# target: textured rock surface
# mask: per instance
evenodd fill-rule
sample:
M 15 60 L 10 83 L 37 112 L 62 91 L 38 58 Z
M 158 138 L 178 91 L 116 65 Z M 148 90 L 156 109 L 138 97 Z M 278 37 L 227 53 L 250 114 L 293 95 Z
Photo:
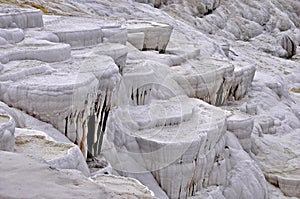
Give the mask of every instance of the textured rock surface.
M 100 197 L 109 198 L 141 198 L 134 195 L 135 192 L 140 193 L 144 193 L 142 197 L 149 198 L 154 198 L 149 191 L 146 191 L 146 188 L 135 181 L 129 179 L 130 184 L 123 179 L 118 180 L 118 178 L 111 176 L 112 180 L 109 180 L 109 177 L 104 177 L 103 181 L 110 181 L 113 186 L 114 187 L 122 187 L 124 190 L 130 190 L 129 194 L 125 191 L 124 192 L 104 186 L 103 183 L 97 183 L 90 179 L 85 177 L 77 171 L 71 170 L 63 170 L 61 171 L 51 167 L 49 165 L 39 162 L 34 159 L 18 154 L 0 151 L 0 166 L 2 173 L 0 177 L 0 196 L 3 198 L 34 198 L 38 197 L 47 198 L 55 198 L 59 192 L 59 198 L 96 198 Z M 101 177 L 99 181 L 101 182 Z
M 226 116 L 222 111 L 211 106 L 199 100 L 182 97 L 176 97 L 169 100 L 153 102 L 144 106 L 122 107 L 112 111 L 109 129 L 110 134 L 106 137 L 115 145 L 105 151 L 106 156 L 115 169 L 129 173 L 143 173 L 150 171 L 158 183 L 170 198 L 180 198 L 194 195 L 199 191 L 213 185 L 220 185 L 225 198 L 236 196 L 233 198 L 267 198 L 266 187 L 263 175 L 260 171 L 257 166 L 252 167 L 250 162 L 254 163 L 250 158 L 235 141 L 231 141 L 232 137 L 226 139 Z M 261 184 L 256 183 L 256 187 L 249 190 L 239 184 L 242 176 L 247 176 L 248 180 L 255 182 L 259 181 Z M 250 170 L 241 172 L 238 168 L 243 168 L 247 164 Z M 236 151 L 240 151 L 240 155 L 233 155 L 239 153 Z M 228 183 L 233 185 L 228 187 Z M 128 160 L 128 156 L 132 158 Z
M 246 152 L 250 152 L 251 148 L 251 134 L 253 130 L 254 120 L 253 118 L 249 117 L 250 116 L 237 111 L 234 111 L 228 116 L 227 121 L 227 130 L 233 133 L 239 140 L 239 141 L 243 148 Z
M 42 12 L 36 9 L 15 9 L 7 7 L 1 7 L 0 10 L 0 28 L 23 28 L 21 29 L 28 28 L 41 27 L 43 26 L 42 13 Z
M 165 24 L 154 22 L 140 21 L 127 21 L 126 26 L 127 29 L 129 34 L 136 33 L 143 33 L 144 37 L 143 38 L 143 46 L 142 50 L 156 50 L 160 52 L 165 52 L 165 50 L 169 41 L 172 31 L 172 26 Z
M 147 199 L 154 198 L 153 196 L 154 194 L 146 187 L 136 180 L 131 178 L 127 178 L 119 176 L 107 175 L 97 175 L 91 178 L 98 184 L 102 185 L 104 185 L 106 189 L 116 194 L 117 195 L 121 195 L 122 197 L 129 198 L 133 197 L 138 198 L 142 198 Z M 134 193 L 134 197 L 133 195 L 132 193 Z
M 65 16 L 43 16 L 44 26 L 34 22 L 36 29 L 20 26 L 10 20 L 0 32 L 0 99 L 10 106 L 23 110 L 39 120 L 34 119 L 15 109 L 6 112 L 16 121 L 16 127 L 40 130 L 54 137 L 56 141 L 73 142 L 79 146 L 85 157 L 89 156 L 89 160 L 98 160 L 94 156 L 102 152 L 112 167 L 108 172 L 136 178 L 151 189 L 157 198 L 280 198 L 299 197 L 299 171 L 298 148 L 300 123 L 299 72 L 300 55 L 296 48 L 300 41 L 299 2 L 291 0 L 242 1 L 234 0 L 223 1 L 213 0 L 189 1 L 173 0 L 126 1 L 122 0 L 82 1 L 52 1 L 36 0 L 31 2 L 9 1 L 15 5 L 39 7 L 43 12 Z M 121 181 L 128 185 L 130 179 L 105 176 L 99 183 Z M 13 8 L 10 4 L 2 16 L 12 16 Z M 141 186 L 130 185 L 129 189 L 143 196 L 144 191 L 131 189 Z M 34 11 L 33 22 L 42 18 L 40 12 Z M 135 196 L 114 188 L 110 193 L 122 192 L 126 197 Z M 27 16 L 22 8 L 15 16 Z M 45 48 L 49 48 L 49 54 L 45 54 Z M 219 109 L 211 105 L 227 107 Z
M 22 153 L 30 156 L 44 159 L 47 163 L 55 168 L 62 169 L 75 169 L 80 171 L 86 176 L 90 176 L 90 173 L 84 158 L 80 150 L 76 145 L 69 143 L 58 142 L 54 141 L 51 137 L 47 136 L 45 133 L 37 131 L 29 130 L 16 129 L 15 138 L 15 144 L 14 151 L 18 153 Z

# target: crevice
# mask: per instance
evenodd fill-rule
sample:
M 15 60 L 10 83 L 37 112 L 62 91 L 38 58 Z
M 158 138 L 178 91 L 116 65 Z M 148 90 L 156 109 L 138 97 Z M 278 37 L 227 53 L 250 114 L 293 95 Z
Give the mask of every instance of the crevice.
M 68 115 L 65 119 L 65 136 L 68 137 L 67 134 L 68 136 Z

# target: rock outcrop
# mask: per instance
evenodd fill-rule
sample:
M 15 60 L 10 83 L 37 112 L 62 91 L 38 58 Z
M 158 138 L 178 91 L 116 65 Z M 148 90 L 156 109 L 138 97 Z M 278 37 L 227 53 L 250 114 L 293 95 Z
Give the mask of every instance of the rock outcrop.
M 84 31 L 87 31 L 92 34 L 96 25 L 87 26 L 86 30 L 81 30 L 76 26 L 67 25 L 77 20 L 71 18 L 49 17 L 44 28 L 47 32 L 53 31 L 53 26 L 64 26 L 64 29 L 59 32 L 52 32 L 58 37 L 57 41 L 52 42 L 46 40 L 52 40 L 53 36 L 39 37 L 46 33 L 41 31 L 24 31 L 27 38 L 13 46 L 9 45 L 5 45 L 1 47 L 0 61 L 6 65 L 2 68 L 1 81 L 1 94 L 0 99 L 9 105 L 25 111 L 37 117 L 43 121 L 49 122 L 66 135 L 72 142 L 77 143 L 85 156 L 86 158 L 88 149 L 87 142 L 88 120 L 91 115 L 96 115 L 96 127 L 92 142 L 96 144 L 95 149 L 90 148 L 90 152 L 95 155 L 99 153 L 99 140 L 101 136 L 99 132 L 104 132 L 110 104 L 112 92 L 118 82 L 120 77 L 117 63 L 121 69 L 125 63 L 127 53 L 125 48 L 116 44 L 109 45 L 110 50 L 104 45 L 89 51 L 75 52 L 71 56 L 71 49 L 96 45 L 108 36 L 102 33 L 101 28 L 95 29 L 95 36 L 86 37 Z M 101 22 L 105 29 L 109 28 L 109 24 Z M 54 42 L 65 42 L 69 44 L 55 43 Z M 111 58 L 101 54 L 108 54 Z M 106 47 L 106 51 L 100 50 Z M 48 105 L 44 104 L 46 100 Z
M 35 0 L 27 3 L 15 0 L 15 5 L 40 8 L 43 12 L 61 15 L 42 15 L 40 11 L 15 8 L 13 4 L 0 10 L 0 61 L 0 100 L 5 103 L 0 110 L 0 148 L 6 150 L 15 149 L 16 154 L 1 152 L 20 173 L 25 172 L 14 161 L 18 159 L 32 163 L 25 154 L 35 157 L 40 172 L 34 176 L 49 175 L 43 168 L 45 162 L 54 172 L 51 182 L 62 183 L 54 177 L 60 173 L 65 182 L 62 195 L 69 198 L 76 194 L 86 197 L 85 187 L 90 191 L 90 196 L 102 195 L 106 198 L 124 197 L 129 198 L 153 198 L 153 194 L 159 198 L 273 198 L 274 194 L 299 197 L 298 130 L 300 126 L 299 107 L 299 56 L 297 51 L 300 23 L 298 4 L 291 0 L 284 2 L 276 0 L 259 1 L 215 0 L 188 1 L 176 0 L 151 0 L 53 1 Z M 0 193 L 1 197 L 19 197 L 20 190 L 13 185 L 18 176 L 6 182 L 10 189 L 17 189 L 16 194 Z M 1 170 L 5 171 L 4 180 L 10 171 L 6 163 L 0 162 Z M 74 169 L 81 171 L 84 175 L 96 175 L 89 179 L 77 174 Z M 76 192 L 68 192 L 74 186 L 67 182 L 75 182 Z M 128 177 L 133 177 L 148 187 L 144 186 Z M 38 191 L 24 196 L 33 197 Z M 87 169 L 86 159 L 89 163 L 91 172 Z M 113 176 L 109 174 L 122 175 L 126 177 Z M 54 184 L 54 190 L 60 189 Z

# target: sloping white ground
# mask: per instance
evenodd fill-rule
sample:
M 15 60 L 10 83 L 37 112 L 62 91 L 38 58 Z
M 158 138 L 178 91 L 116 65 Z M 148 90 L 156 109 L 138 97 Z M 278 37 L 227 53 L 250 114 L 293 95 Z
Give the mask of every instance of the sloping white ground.
M 148 189 L 133 179 L 127 179 L 114 176 L 104 176 L 103 179 L 100 175 L 96 181 L 85 177 L 79 172 L 75 170 L 59 170 L 44 163 L 38 161 L 30 157 L 19 154 L 8 152 L 0 151 L 0 166 L 1 170 L 0 183 L 0 196 L 3 198 L 56 198 L 56 197 L 68 199 L 69 198 L 130 198 L 134 199 L 139 198 L 154 198 Z M 110 182 L 112 186 L 106 186 L 104 185 L 106 181 Z M 117 189 L 116 191 L 115 187 L 122 187 L 123 189 Z M 138 193 L 137 196 L 133 194 Z

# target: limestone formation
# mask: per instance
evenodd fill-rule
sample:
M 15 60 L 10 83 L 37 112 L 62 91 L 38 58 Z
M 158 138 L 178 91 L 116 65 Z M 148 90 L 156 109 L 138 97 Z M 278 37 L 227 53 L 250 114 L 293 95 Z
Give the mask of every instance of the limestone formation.
M 250 152 L 251 148 L 251 134 L 253 130 L 254 121 L 253 118 L 252 118 L 247 115 L 237 111 L 235 111 L 228 117 L 227 122 L 227 130 L 230 131 L 238 138 L 241 145 L 246 152 Z
M 36 9 L 20 9 L 22 8 L 17 9 L 6 7 L 2 7 L 1 5 L 0 12 L 0 28 L 19 28 L 23 29 L 28 28 L 43 27 L 42 12 Z
M 0 150 L 8 150 L 14 153 L 0 151 L 0 198 L 39 197 L 54 198 L 60 192 L 62 198 L 96 198 L 100 196 L 106 198 L 204 198 L 216 199 L 223 198 L 242 199 L 299 197 L 299 136 L 300 120 L 299 97 L 300 79 L 298 43 L 300 22 L 298 4 L 291 0 L 242 1 L 236 0 L 221 1 L 217 0 L 147 0 L 55 1 L 35 0 L 29 1 L 0 1 Z M 32 7 L 40 9 L 28 9 L 24 7 Z
M 158 183 L 170 198 L 175 198 L 195 195 L 196 192 L 214 185 L 227 187 L 226 172 L 234 168 L 237 164 L 236 160 L 231 160 L 227 150 L 228 148 L 225 135 L 226 131 L 226 116 L 222 111 L 211 106 L 199 100 L 178 96 L 168 100 L 152 102 L 151 104 L 143 106 L 131 106 L 128 108 L 123 107 L 112 111 L 111 116 L 108 139 L 113 145 L 105 151 L 106 156 L 115 169 L 129 173 L 143 173 L 150 171 Z M 225 187 L 227 197 L 233 194 L 235 188 L 227 190 Z M 258 195 L 262 198 L 267 198 L 265 190 Z M 233 181 L 243 174 L 232 175 Z M 247 195 L 242 194 L 236 196 L 239 198 L 247 198 Z M 253 168 L 256 174 L 262 177 L 257 168 Z M 263 184 L 256 189 L 258 190 L 265 189 Z M 249 149 L 249 140 L 245 146 Z M 111 158 L 108 154 L 114 154 Z M 141 111 L 146 114 L 140 115 Z M 247 155 L 242 156 L 247 159 Z M 255 193 L 254 188 L 251 193 Z M 257 177 L 252 176 L 253 180 Z M 199 165 L 207 165 L 204 167 Z
M 126 27 L 128 31 L 129 35 L 133 33 L 143 33 L 144 35 L 143 42 L 143 46 L 142 50 L 156 50 L 160 52 L 165 52 L 165 50 L 169 41 L 171 33 L 172 33 L 172 26 L 169 25 L 156 22 L 138 21 L 131 20 L 127 22 Z M 134 40 L 133 43 L 137 43 Z
M 87 127 L 89 117 L 94 114 L 97 115 L 95 136 L 94 143 L 98 143 L 101 136 L 96 134 L 100 121 L 102 121 L 99 131 L 104 132 L 110 104 L 110 99 L 115 86 L 119 80 L 118 68 L 115 63 L 119 64 L 119 67 L 123 67 L 126 59 L 126 50 L 122 47 L 112 48 L 112 51 L 101 52 L 101 48 L 83 52 L 74 53 L 71 60 L 71 50 L 70 45 L 61 43 L 54 43 L 39 39 L 29 38 L 13 46 L 6 45 L 2 47 L 2 53 L 0 57 L 1 62 L 7 63 L 1 76 L 1 99 L 9 105 L 22 109 L 44 121 L 50 122 L 52 124 L 62 132 L 72 141 L 78 144 L 84 155 L 87 156 Z M 59 26 L 69 21 L 67 19 L 55 18 L 51 17 L 47 21 L 50 25 L 45 25 L 45 29 L 50 30 L 55 23 Z M 97 45 L 98 41 L 86 41 L 84 36 L 81 44 L 74 44 L 71 40 L 67 41 L 74 47 L 83 47 L 93 45 Z M 29 96 L 20 101 L 10 100 L 20 98 L 24 95 Z M 115 62 L 109 57 L 97 54 L 108 54 L 115 59 Z M 69 28 L 70 34 L 76 33 L 76 29 Z M 45 99 L 51 99 L 46 107 L 44 103 Z M 37 33 L 33 34 L 30 32 L 29 36 L 34 37 Z M 93 53 L 94 55 L 85 56 L 86 53 Z M 47 113 L 50 108 L 52 110 L 52 114 Z M 65 61 L 64 63 L 54 63 L 52 62 Z M 60 42 L 63 39 L 57 34 Z M 10 67 L 18 69 L 11 71 Z M 63 92 L 58 95 L 57 91 Z M 94 154 L 100 153 L 95 150 Z M 67 83 L 63 80 L 68 79 Z M 102 42 L 102 33 L 100 38 Z
M 41 158 L 47 162 L 50 165 L 55 168 L 60 169 L 75 169 L 80 171 L 86 176 L 90 176 L 90 173 L 84 158 L 80 150 L 76 145 L 69 143 L 62 143 L 54 141 L 51 137 L 47 136 L 45 133 L 37 131 L 17 129 L 15 135 L 15 145 L 14 152 L 20 153 L 32 156 L 32 157 Z
M 154 195 L 148 188 L 143 185 L 138 181 L 134 179 L 117 176 L 110 175 L 106 175 L 100 174 L 102 175 L 97 175 L 92 178 L 92 180 L 96 183 L 102 186 L 104 185 L 106 189 L 118 195 L 120 195 L 127 198 L 134 197 L 132 196 L 133 194 L 131 193 L 134 193 L 135 198 L 152 199 Z

